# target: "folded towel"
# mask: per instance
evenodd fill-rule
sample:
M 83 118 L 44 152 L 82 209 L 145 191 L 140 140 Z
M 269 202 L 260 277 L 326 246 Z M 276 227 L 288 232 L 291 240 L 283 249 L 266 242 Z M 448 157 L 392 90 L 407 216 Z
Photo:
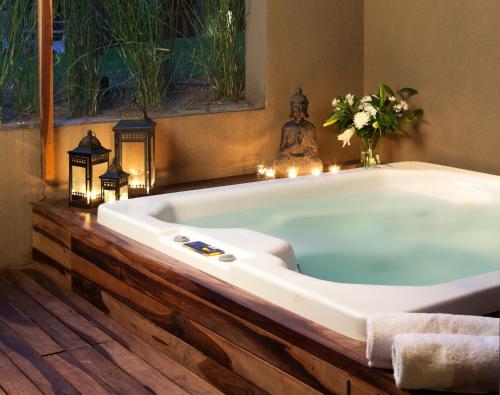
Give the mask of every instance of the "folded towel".
M 499 391 L 499 373 L 500 365 L 499 360 L 500 344 L 498 336 L 477 336 L 454 334 L 419 334 L 411 333 L 394 336 L 392 355 L 395 381 L 398 387 L 408 389 L 422 389 L 480 393 Z
M 373 314 L 368 316 L 367 321 L 367 342 L 366 355 L 371 367 L 392 368 L 391 355 L 391 351 L 394 335 L 404 333 L 442 333 L 487 336 L 498 336 L 500 328 L 500 319 L 496 318 L 459 315 L 415 313 L 389 313 L 385 314 Z

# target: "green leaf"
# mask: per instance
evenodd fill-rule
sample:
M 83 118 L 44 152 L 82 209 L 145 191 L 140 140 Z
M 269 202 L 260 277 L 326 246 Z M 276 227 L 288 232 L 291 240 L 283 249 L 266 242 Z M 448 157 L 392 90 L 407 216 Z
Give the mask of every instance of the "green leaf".
M 338 129 L 340 130 L 344 130 L 348 128 L 351 124 L 353 119 L 345 117 L 347 118 L 342 119 L 337 125 Z
M 409 96 L 418 94 L 418 91 L 412 88 L 408 87 L 404 87 L 404 88 L 399 89 L 398 93 L 401 94 L 407 94 Z
M 365 129 L 361 129 L 356 132 L 359 138 L 360 136 L 361 138 L 369 136 L 370 132 L 369 130 Z
M 391 96 L 395 96 L 394 91 L 388 86 L 384 84 L 383 85 L 383 86 L 386 92 L 387 91 Z

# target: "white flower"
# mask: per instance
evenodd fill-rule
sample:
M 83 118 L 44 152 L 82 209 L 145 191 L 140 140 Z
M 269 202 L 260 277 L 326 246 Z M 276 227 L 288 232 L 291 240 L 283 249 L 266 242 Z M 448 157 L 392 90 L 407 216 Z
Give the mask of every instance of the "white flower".
M 227 15 L 227 28 L 229 29 L 231 27 L 233 19 L 232 11 L 228 10 Z
M 332 107 L 336 107 L 339 102 L 337 98 L 334 98 L 332 101 Z
M 391 102 L 393 102 L 397 99 L 393 96 L 391 96 L 387 99 Z
M 364 96 L 361 100 L 362 104 L 363 103 L 371 102 L 372 100 L 371 96 L 367 95 L 368 96 Z
M 403 100 L 401 100 L 400 103 L 401 107 L 403 111 L 407 111 L 408 109 L 408 104 Z
M 376 113 L 377 113 L 377 109 L 370 104 L 364 106 L 364 111 L 367 112 L 372 116 L 370 117 L 375 117 Z
M 361 112 L 357 112 L 354 116 L 354 122 L 355 126 L 358 130 L 362 129 L 365 125 L 367 125 L 370 119 L 370 115 L 368 112 L 362 111 Z
M 355 128 L 353 127 L 350 128 L 345 130 L 342 134 L 338 135 L 338 140 L 343 142 L 343 146 L 341 147 L 345 147 L 345 145 L 350 145 L 350 140 L 355 133 Z
M 401 104 L 395 104 L 393 107 L 395 112 L 398 113 L 402 111 L 402 109 L 403 109 Z
M 345 98 L 349 105 L 353 105 L 354 101 L 354 96 L 350 93 L 346 95 Z

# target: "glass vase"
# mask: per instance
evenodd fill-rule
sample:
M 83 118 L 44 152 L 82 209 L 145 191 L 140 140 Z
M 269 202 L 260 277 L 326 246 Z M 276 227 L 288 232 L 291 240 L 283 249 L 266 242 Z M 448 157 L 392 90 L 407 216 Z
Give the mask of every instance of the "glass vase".
M 361 152 L 361 165 L 364 167 L 368 167 L 377 165 L 381 164 L 380 154 L 377 152 L 375 152 L 375 149 L 378 139 L 372 138 L 363 139 L 365 150 Z

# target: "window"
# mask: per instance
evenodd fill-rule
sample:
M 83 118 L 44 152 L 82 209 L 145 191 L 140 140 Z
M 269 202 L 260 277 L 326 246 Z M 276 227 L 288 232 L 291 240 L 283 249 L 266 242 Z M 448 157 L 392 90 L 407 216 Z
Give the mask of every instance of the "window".
M 136 0 L 132 1 L 114 0 L 54 0 L 54 34 L 53 41 L 54 63 L 54 98 L 56 118 L 61 119 L 103 116 L 120 116 L 136 108 L 131 104 L 134 99 L 151 114 L 187 110 L 206 109 L 207 105 L 224 107 L 244 104 L 245 66 L 245 0 Z
M 260 108 L 265 107 L 265 0 L 136 0 L 132 1 L 112 0 L 54 0 L 41 3 L 35 0 L 0 0 L 0 121 L 11 127 L 15 121 L 20 126 L 29 126 L 39 123 L 38 109 L 41 96 L 44 110 L 40 117 L 43 130 L 51 129 L 52 113 L 58 121 L 72 119 L 76 122 L 83 122 L 82 118 L 118 119 L 137 109 L 132 103 L 134 98 L 153 116 L 163 116 Z M 39 4 L 43 4 L 44 22 L 51 9 L 53 13 L 52 40 L 47 35 L 47 26 L 41 26 L 42 36 L 38 37 L 37 13 Z M 53 56 L 53 81 L 37 77 L 40 67 L 47 73 L 46 67 L 52 63 L 51 51 Z M 52 105 L 52 86 L 54 93 L 54 109 Z
M 37 45 L 37 22 L 36 3 L 31 0 L 0 0 L 0 123 L 22 122 L 31 123 L 36 116 L 38 109 L 38 68 Z

